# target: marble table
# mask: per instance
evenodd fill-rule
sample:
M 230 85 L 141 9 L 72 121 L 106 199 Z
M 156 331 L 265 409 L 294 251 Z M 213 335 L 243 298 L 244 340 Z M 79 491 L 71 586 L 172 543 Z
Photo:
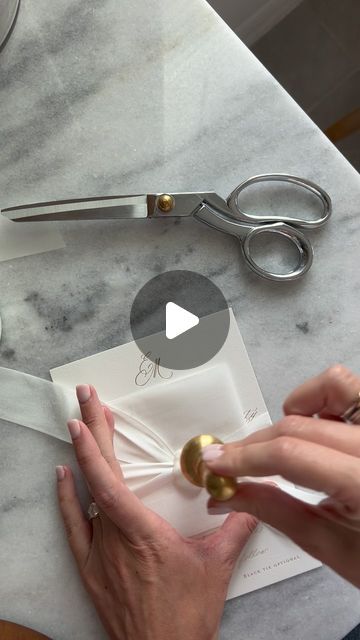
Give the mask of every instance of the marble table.
M 314 179 L 331 194 L 335 211 L 330 225 L 312 235 L 316 256 L 312 269 L 303 280 L 289 285 L 262 281 L 248 271 L 240 258 L 237 242 L 191 221 L 168 225 L 165 231 L 150 222 L 143 231 L 134 223 L 60 223 L 67 249 L 0 263 L 0 312 L 3 323 L 0 364 L 49 379 L 50 368 L 131 340 L 129 313 L 134 294 L 151 276 L 173 268 L 187 268 L 208 276 L 219 286 L 232 305 L 273 419 L 280 416 L 282 399 L 296 383 L 338 360 L 360 371 L 358 343 L 360 274 L 359 269 L 359 175 L 203 0 L 102 0 L 58 0 L 22 0 L 17 25 L 0 56 L 0 207 L 61 198 L 158 191 L 214 189 L 225 197 L 239 181 L 259 172 L 287 172 Z M 12 424 L 2 423 L 0 451 L 0 616 L 30 626 L 58 640 L 99 640 L 105 636 L 79 582 L 66 546 L 55 500 L 54 465 L 74 462 L 69 446 Z M 326 568 L 322 568 L 226 603 L 221 639 L 274 640 L 338 640 L 360 621 L 360 593 Z

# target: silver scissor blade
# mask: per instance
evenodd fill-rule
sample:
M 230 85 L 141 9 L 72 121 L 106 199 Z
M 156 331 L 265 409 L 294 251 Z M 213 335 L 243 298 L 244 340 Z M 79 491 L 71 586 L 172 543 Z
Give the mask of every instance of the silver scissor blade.
M 135 195 L 133 196 L 119 196 L 58 201 L 32 204 L 7 208 L 2 210 L 0 213 L 10 220 L 19 222 L 42 221 L 70 220 L 117 219 L 125 219 L 148 218 L 148 197 L 145 195 Z

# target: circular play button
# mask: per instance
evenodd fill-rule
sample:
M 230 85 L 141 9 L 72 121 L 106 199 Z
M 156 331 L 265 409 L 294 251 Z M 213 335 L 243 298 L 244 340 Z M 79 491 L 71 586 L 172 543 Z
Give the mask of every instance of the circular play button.
M 133 302 L 130 318 L 131 329 L 135 342 L 146 358 L 156 364 L 166 368 L 183 370 L 199 366 L 210 360 L 222 347 L 228 334 L 230 318 L 227 303 L 221 291 L 211 280 L 195 272 L 183 270 L 176 270 L 163 273 L 151 279 L 140 289 Z

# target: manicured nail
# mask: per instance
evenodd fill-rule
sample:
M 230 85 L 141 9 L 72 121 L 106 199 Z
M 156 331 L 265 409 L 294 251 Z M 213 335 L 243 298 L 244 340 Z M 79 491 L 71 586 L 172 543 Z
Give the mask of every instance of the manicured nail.
M 275 482 L 271 480 L 263 480 L 262 483 L 265 484 L 276 487 L 277 488 L 279 488 L 279 485 Z
M 80 403 L 84 403 L 88 401 L 90 399 L 91 395 L 91 390 L 89 385 L 77 385 L 76 388 L 77 397 Z
M 64 479 L 65 475 L 65 470 L 64 466 L 56 466 L 56 471 L 57 479 L 58 481 L 62 481 Z
M 211 506 L 207 508 L 209 515 L 221 515 L 229 513 L 235 510 L 229 506 L 229 505 L 224 504 L 215 506 Z
M 224 451 L 223 445 L 219 444 L 214 444 L 206 446 L 202 450 L 202 459 L 206 462 L 211 461 L 216 459 L 222 455 Z
M 72 439 L 74 440 L 79 437 L 81 430 L 80 425 L 78 420 L 74 419 L 68 421 L 67 425 Z

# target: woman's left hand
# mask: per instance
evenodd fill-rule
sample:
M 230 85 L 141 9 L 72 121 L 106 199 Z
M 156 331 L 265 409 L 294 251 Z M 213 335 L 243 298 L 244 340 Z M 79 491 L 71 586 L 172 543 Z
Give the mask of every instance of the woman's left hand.
M 59 502 L 70 546 L 85 586 L 111 639 L 144 640 L 214 640 L 217 636 L 228 585 L 235 563 L 257 522 L 254 517 L 246 514 L 232 514 L 217 531 L 206 536 L 189 539 L 183 537 L 164 520 L 146 507 L 126 486 L 113 447 L 114 422 L 110 411 L 102 406 L 93 387 L 82 385 L 77 390 L 83 421 L 71 420 L 69 426 L 77 459 L 93 498 L 100 510 L 99 516 L 89 521 L 84 516 L 77 497 L 71 470 L 63 466 L 57 468 Z

